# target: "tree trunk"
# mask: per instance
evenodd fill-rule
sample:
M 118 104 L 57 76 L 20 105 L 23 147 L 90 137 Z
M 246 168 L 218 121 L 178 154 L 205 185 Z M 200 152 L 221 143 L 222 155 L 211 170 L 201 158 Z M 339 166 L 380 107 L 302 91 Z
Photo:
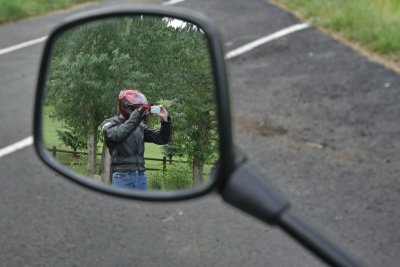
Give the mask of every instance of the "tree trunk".
M 111 159 L 107 145 L 104 142 L 102 150 L 102 154 L 100 170 L 99 174 L 100 174 L 104 183 L 111 184 L 111 175 L 110 171 Z
M 89 129 L 88 133 L 87 148 L 88 163 L 87 164 L 87 174 L 88 176 L 92 176 L 95 174 L 96 158 L 97 158 L 96 155 L 96 131 L 92 129 Z
M 204 183 L 203 174 L 203 163 L 200 161 L 194 161 L 192 165 L 193 177 L 193 185 L 194 187 L 200 185 Z

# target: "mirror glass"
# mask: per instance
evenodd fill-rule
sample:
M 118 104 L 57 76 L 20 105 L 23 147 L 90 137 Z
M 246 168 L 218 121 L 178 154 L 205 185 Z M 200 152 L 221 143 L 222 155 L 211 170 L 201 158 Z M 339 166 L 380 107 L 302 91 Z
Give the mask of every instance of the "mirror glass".
M 189 22 L 174 18 L 141 15 L 100 19 L 77 25 L 59 35 L 53 45 L 50 55 L 45 88 L 42 124 L 42 136 L 50 157 L 54 158 L 67 169 L 110 186 L 150 192 L 167 192 L 193 188 L 210 181 L 219 156 L 215 90 L 211 59 L 207 38 L 201 28 Z

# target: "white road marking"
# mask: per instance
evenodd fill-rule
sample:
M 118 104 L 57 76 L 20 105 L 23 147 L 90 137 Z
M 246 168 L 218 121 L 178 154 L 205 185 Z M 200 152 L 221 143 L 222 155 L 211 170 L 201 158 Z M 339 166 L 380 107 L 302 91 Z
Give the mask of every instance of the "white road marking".
M 186 1 L 187 0 L 171 0 L 169 1 L 165 2 L 161 5 L 172 5 Z
M 45 37 L 42 37 L 25 42 L 9 47 L 2 49 L 0 49 L 0 56 L 17 50 L 33 45 L 40 43 L 46 40 L 47 38 L 47 36 L 43 36 Z
M 297 24 L 281 30 L 272 34 L 266 36 L 251 42 L 227 53 L 225 57 L 226 59 L 230 59 L 243 54 L 257 47 L 277 39 L 290 34 L 307 28 L 311 26 L 310 25 L 306 23 L 301 23 L 303 24 Z
M 31 136 L 28 137 L 18 142 L 4 148 L 0 149 L 0 158 L 2 158 L 2 157 L 17 151 L 33 144 L 33 137 Z
M 264 44 L 300 30 L 308 28 L 311 25 L 304 23 L 302 24 L 297 24 L 284 29 L 267 36 L 263 37 L 231 51 L 226 54 L 225 58 L 230 59 L 243 54 L 255 48 Z M 34 137 L 30 136 L 18 142 L 4 148 L 0 149 L 0 158 L 24 148 L 33 144 L 33 138 Z M 46 40 L 47 36 L 39 38 L 24 43 L 0 50 L 0 55 L 8 53 L 38 43 L 42 42 Z M 172 0 L 164 3 L 164 5 L 172 5 L 178 3 L 186 1 L 184 0 Z

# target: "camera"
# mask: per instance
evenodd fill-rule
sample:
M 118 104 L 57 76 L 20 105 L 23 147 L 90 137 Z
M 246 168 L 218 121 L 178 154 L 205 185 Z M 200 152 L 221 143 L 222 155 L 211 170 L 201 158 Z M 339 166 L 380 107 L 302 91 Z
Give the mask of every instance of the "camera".
M 159 106 L 153 105 L 155 106 L 151 106 L 150 113 L 153 114 L 159 114 L 160 112 L 160 106 Z

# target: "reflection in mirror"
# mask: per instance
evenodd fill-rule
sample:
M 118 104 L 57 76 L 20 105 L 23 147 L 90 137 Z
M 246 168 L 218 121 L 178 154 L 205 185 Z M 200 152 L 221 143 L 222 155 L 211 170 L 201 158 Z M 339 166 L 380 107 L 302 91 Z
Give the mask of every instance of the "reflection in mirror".
M 52 49 L 45 90 L 42 131 L 44 143 L 50 154 L 61 164 L 73 171 L 111 186 L 159 192 L 186 189 L 208 182 L 218 159 L 218 131 L 215 94 L 209 48 L 204 32 L 194 24 L 169 17 L 135 16 L 137 17 L 117 17 L 89 22 L 70 29 L 59 36 Z

